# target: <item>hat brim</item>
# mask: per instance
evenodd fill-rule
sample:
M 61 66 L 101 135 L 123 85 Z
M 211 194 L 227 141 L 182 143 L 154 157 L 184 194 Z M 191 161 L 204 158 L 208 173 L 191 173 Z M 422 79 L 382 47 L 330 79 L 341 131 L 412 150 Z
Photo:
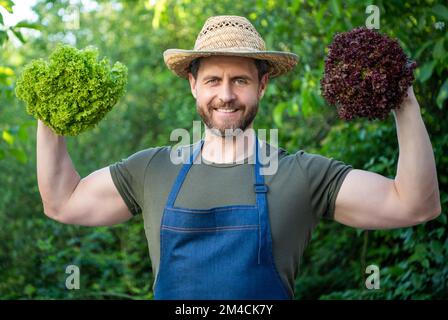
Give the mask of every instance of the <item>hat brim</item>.
M 269 72 L 269 78 L 275 78 L 290 71 L 298 63 L 299 59 L 297 55 L 289 52 L 273 51 L 218 51 L 220 50 L 212 51 L 201 51 L 178 49 L 168 49 L 163 54 L 164 59 L 166 66 L 178 76 L 182 78 L 188 79 L 189 66 L 192 61 L 197 58 L 221 55 L 230 56 L 249 57 L 251 58 L 264 60 L 268 61 L 270 69 Z

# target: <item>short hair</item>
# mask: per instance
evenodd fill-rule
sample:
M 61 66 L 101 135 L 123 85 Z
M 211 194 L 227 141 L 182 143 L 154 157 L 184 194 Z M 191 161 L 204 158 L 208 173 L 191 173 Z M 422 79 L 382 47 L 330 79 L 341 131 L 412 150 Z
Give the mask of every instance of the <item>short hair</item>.
M 257 59 L 253 59 L 255 63 L 255 65 L 258 71 L 258 77 L 259 83 L 265 74 L 269 72 L 270 68 L 269 62 L 266 60 Z M 189 68 L 189 72 L 191 72 L 195 80 L 196 78 L 197 80 L 197 74 L 200 66 L 200 62 L 201 58 L 200 57 L 195 59 L 190 63 Z

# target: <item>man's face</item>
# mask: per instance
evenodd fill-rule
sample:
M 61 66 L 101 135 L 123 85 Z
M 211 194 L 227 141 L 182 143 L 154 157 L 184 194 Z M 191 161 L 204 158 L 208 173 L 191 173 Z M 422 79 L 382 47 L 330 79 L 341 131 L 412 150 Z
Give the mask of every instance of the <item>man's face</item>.
M 208 128 L 218 130 L 223 137 L 226 129 L 241 129 L 243 131 L 251 125 L 258 111 L 258 104 L 264 93 L 268 80 L 268 74 L 264 75 L 260 83 L 258 80 L 258 72 L 253 59 L 243 57 L 221 56 L 214 56 L 201 59 L 199 70 L 196 79 L 189 72 L 189 79 L 192 93 L 196 100 L 197 111 Z

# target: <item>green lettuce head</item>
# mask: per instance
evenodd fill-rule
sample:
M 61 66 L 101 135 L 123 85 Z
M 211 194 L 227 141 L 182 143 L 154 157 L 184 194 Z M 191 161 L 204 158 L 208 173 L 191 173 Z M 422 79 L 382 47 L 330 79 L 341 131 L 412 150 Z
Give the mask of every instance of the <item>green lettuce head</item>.
M 127 67 L 118 61 L 111 67 L 107 57 L 98 62 L 98 50 L 93 47 L 88 47 L 82 50 L 66 45 L 60 45 L 51 54 L 48 62 L 41 59 L 34 60 L 27 64 L 17 82 L 15 91 L 18 98 L 26 102 L 26 109 L 29 114 L 40 120 L 60 135 L 76 135 L 96 125 L 126 92 L 125 88 L 127 83 Z

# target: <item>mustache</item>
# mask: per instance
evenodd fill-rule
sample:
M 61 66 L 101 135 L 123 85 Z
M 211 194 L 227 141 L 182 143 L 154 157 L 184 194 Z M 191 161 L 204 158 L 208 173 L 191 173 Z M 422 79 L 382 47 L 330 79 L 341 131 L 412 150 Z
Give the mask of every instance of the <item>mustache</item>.
M 234 103 L 221 103 L 217 102 L 219 103 L 212 103 L 208 105 L 209 109 L 237 109 L 237 110 L 246 108 L 245 107 L 245 106 L 240 104 Z

